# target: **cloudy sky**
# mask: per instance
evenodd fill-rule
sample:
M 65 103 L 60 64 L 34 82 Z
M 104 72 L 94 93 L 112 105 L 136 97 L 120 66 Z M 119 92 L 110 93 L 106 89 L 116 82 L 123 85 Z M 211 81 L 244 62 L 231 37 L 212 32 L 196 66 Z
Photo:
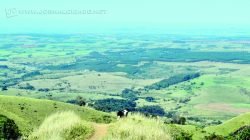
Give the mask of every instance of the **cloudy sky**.
M 173 30 L 196 29 L 243 29 L 250 28 L 250 1 L 248 0 L 123 0 L 125 1 L 117 0 L 92 0 L 27 0 L 7 0 L 0 3 L 0 33 L 73 33 L 96 32 L 123 31 L 154 31 Z

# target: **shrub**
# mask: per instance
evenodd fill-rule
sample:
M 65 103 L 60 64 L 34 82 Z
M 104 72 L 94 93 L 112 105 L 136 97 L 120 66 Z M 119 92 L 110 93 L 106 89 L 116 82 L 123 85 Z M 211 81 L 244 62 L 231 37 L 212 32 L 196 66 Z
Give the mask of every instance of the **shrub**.
M 152 97 L 146 97 L 145 100 L 149 102 L 154 102 L 156 100 Z
M 192 138 L 193 134 L 186 132 L 180 128 L 175 125 L 167 125 L 168 130 L 169 129 L 171 136 L 174 140 L 192 140 Z
M 35 90 L 35 87 L 28 83 L 25 84 L 25 85 L 18 87 L 21 89 L 31 90 Z
M 19 139 L 17 138 L 21 136 L 21 135 L 17 125 L 16 125 L 14 121 L 2 115 L 0 115 L 0 139 Z
M 42 89 L 38 89 L 38 91 L 43 92 L 49 92 L 51 90 L 48 88 L 40 88 Z
M 205 140 L 224 140 L 224 137 L 220 135 L 216 135 L 215 133 L 212 134 L 208 136 L 205 136 Z
M 81 123 L 79 124 L 77 124 L 71 127 L 71 129 L 66 129 L 64 132 L 63 137 L 67 140 L 82 140 L 87 139 L 90 135 L 91 137 L 90 133 L 91 135 L 93 131 L 93 129 L 89 128 L 90 127 L 85 124 Z

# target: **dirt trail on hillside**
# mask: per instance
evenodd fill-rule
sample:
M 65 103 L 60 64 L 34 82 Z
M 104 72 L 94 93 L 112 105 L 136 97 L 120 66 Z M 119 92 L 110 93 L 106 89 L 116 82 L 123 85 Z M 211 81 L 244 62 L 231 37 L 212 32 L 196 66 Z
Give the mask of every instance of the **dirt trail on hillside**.
M 94 126 L 95 131 L 93 135 L 89 140 L 100 140 L 107 134 L 108 128 L 109 125 L 107 124 L 93 124 Z

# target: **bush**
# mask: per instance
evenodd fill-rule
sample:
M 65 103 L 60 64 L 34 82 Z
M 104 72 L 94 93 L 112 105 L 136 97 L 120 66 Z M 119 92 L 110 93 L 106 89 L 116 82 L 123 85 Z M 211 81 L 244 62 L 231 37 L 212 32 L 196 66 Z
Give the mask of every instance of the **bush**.
M 63 135 L 63 136 L 65 139 L 66 140 L 83 140 L 87 139 L 90 135 L 91 137 L 90 133 L 91 135 L 93 131 L 94 130 L 85 124 L 81 123 L 79 124 L 77 124 L 71 127 L 71 129 L 66 129 Z
M 0 115 L 0 139 L 19 139 L 17 138 L 21 136 L 19 129 L 18 128 L 18 127 L 13 120 L 9 119 L 6 117 L 2 115 Z
M 94 103 L 93 107 L 98 110 L 100 110 L 106 112 L 112 112 L 121 110 L 126 109 L 131 110 L 129 111 L 133 111 L 135 109 L 136 105 L 136 103 L 132 101 L 120 99 L 116 99 L 111 98 L 107 99 L 98 100 Z
M 149 102 L 154 102 L 156 100 L 152 97 L 146 97 L 145 100 Z
M 175 125 L 167 125 L 167 127 L 169 130 L 171 134 L 171 137 L 175 140 L 192 140 L 192 138 L 193 134 L 191 133 L 186 132 L 180 128 Z
M 220 135 L 216 135 L 215 133 L 212 134 L 208 136 L 205 136 L 205 140 L 224 140 L 224 137 Z
M 43 92 L 49 92 L 51 90 L 47 88 L 40 88 L 42 89 L 38 89 L 38 91 Z
M 35 87 L 28 83 L 25 84 L 25 85 L 18 87 L 21 89 L 31 90 L 35 90 Z

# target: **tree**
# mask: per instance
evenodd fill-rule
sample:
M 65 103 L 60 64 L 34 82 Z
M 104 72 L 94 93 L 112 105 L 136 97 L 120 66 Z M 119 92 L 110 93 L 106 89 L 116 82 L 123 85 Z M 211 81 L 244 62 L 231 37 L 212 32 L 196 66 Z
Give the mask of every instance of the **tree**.
M 185 125 L 186 121 L 186 118 L 184 117 L 180 117 L 179 120 L 179 124 L 184 125 Z
M 172 119 L 171 123 L 183 125 L 185 125 L 186 121 L 186 118 L 184 117 L 177 116 L 173 116 Z
M 131 89 L 127 89 L 127 88 L 123 90 L 121 95 L 122 97 L 132 101 L 138 100 L 137 93 L 138 95 L 138 92 Z
M 76 101 L 76 103 L 80 106 L 85 106 L 86 104 L 85 98 L 84 100 L 83 97 L 79 96 L 77 96 Z
M 72 100 L 68 100 L 67 103 L 75 104 L 81 106 L 85 106 L 86 105 L 86 101 L 83 97 L 79 96 L 76 97 L 76 98 Z
M 7 86 L 3 86 L 2 89 L 2 91 L 4 91 L 8 90 L 8 87 Z

